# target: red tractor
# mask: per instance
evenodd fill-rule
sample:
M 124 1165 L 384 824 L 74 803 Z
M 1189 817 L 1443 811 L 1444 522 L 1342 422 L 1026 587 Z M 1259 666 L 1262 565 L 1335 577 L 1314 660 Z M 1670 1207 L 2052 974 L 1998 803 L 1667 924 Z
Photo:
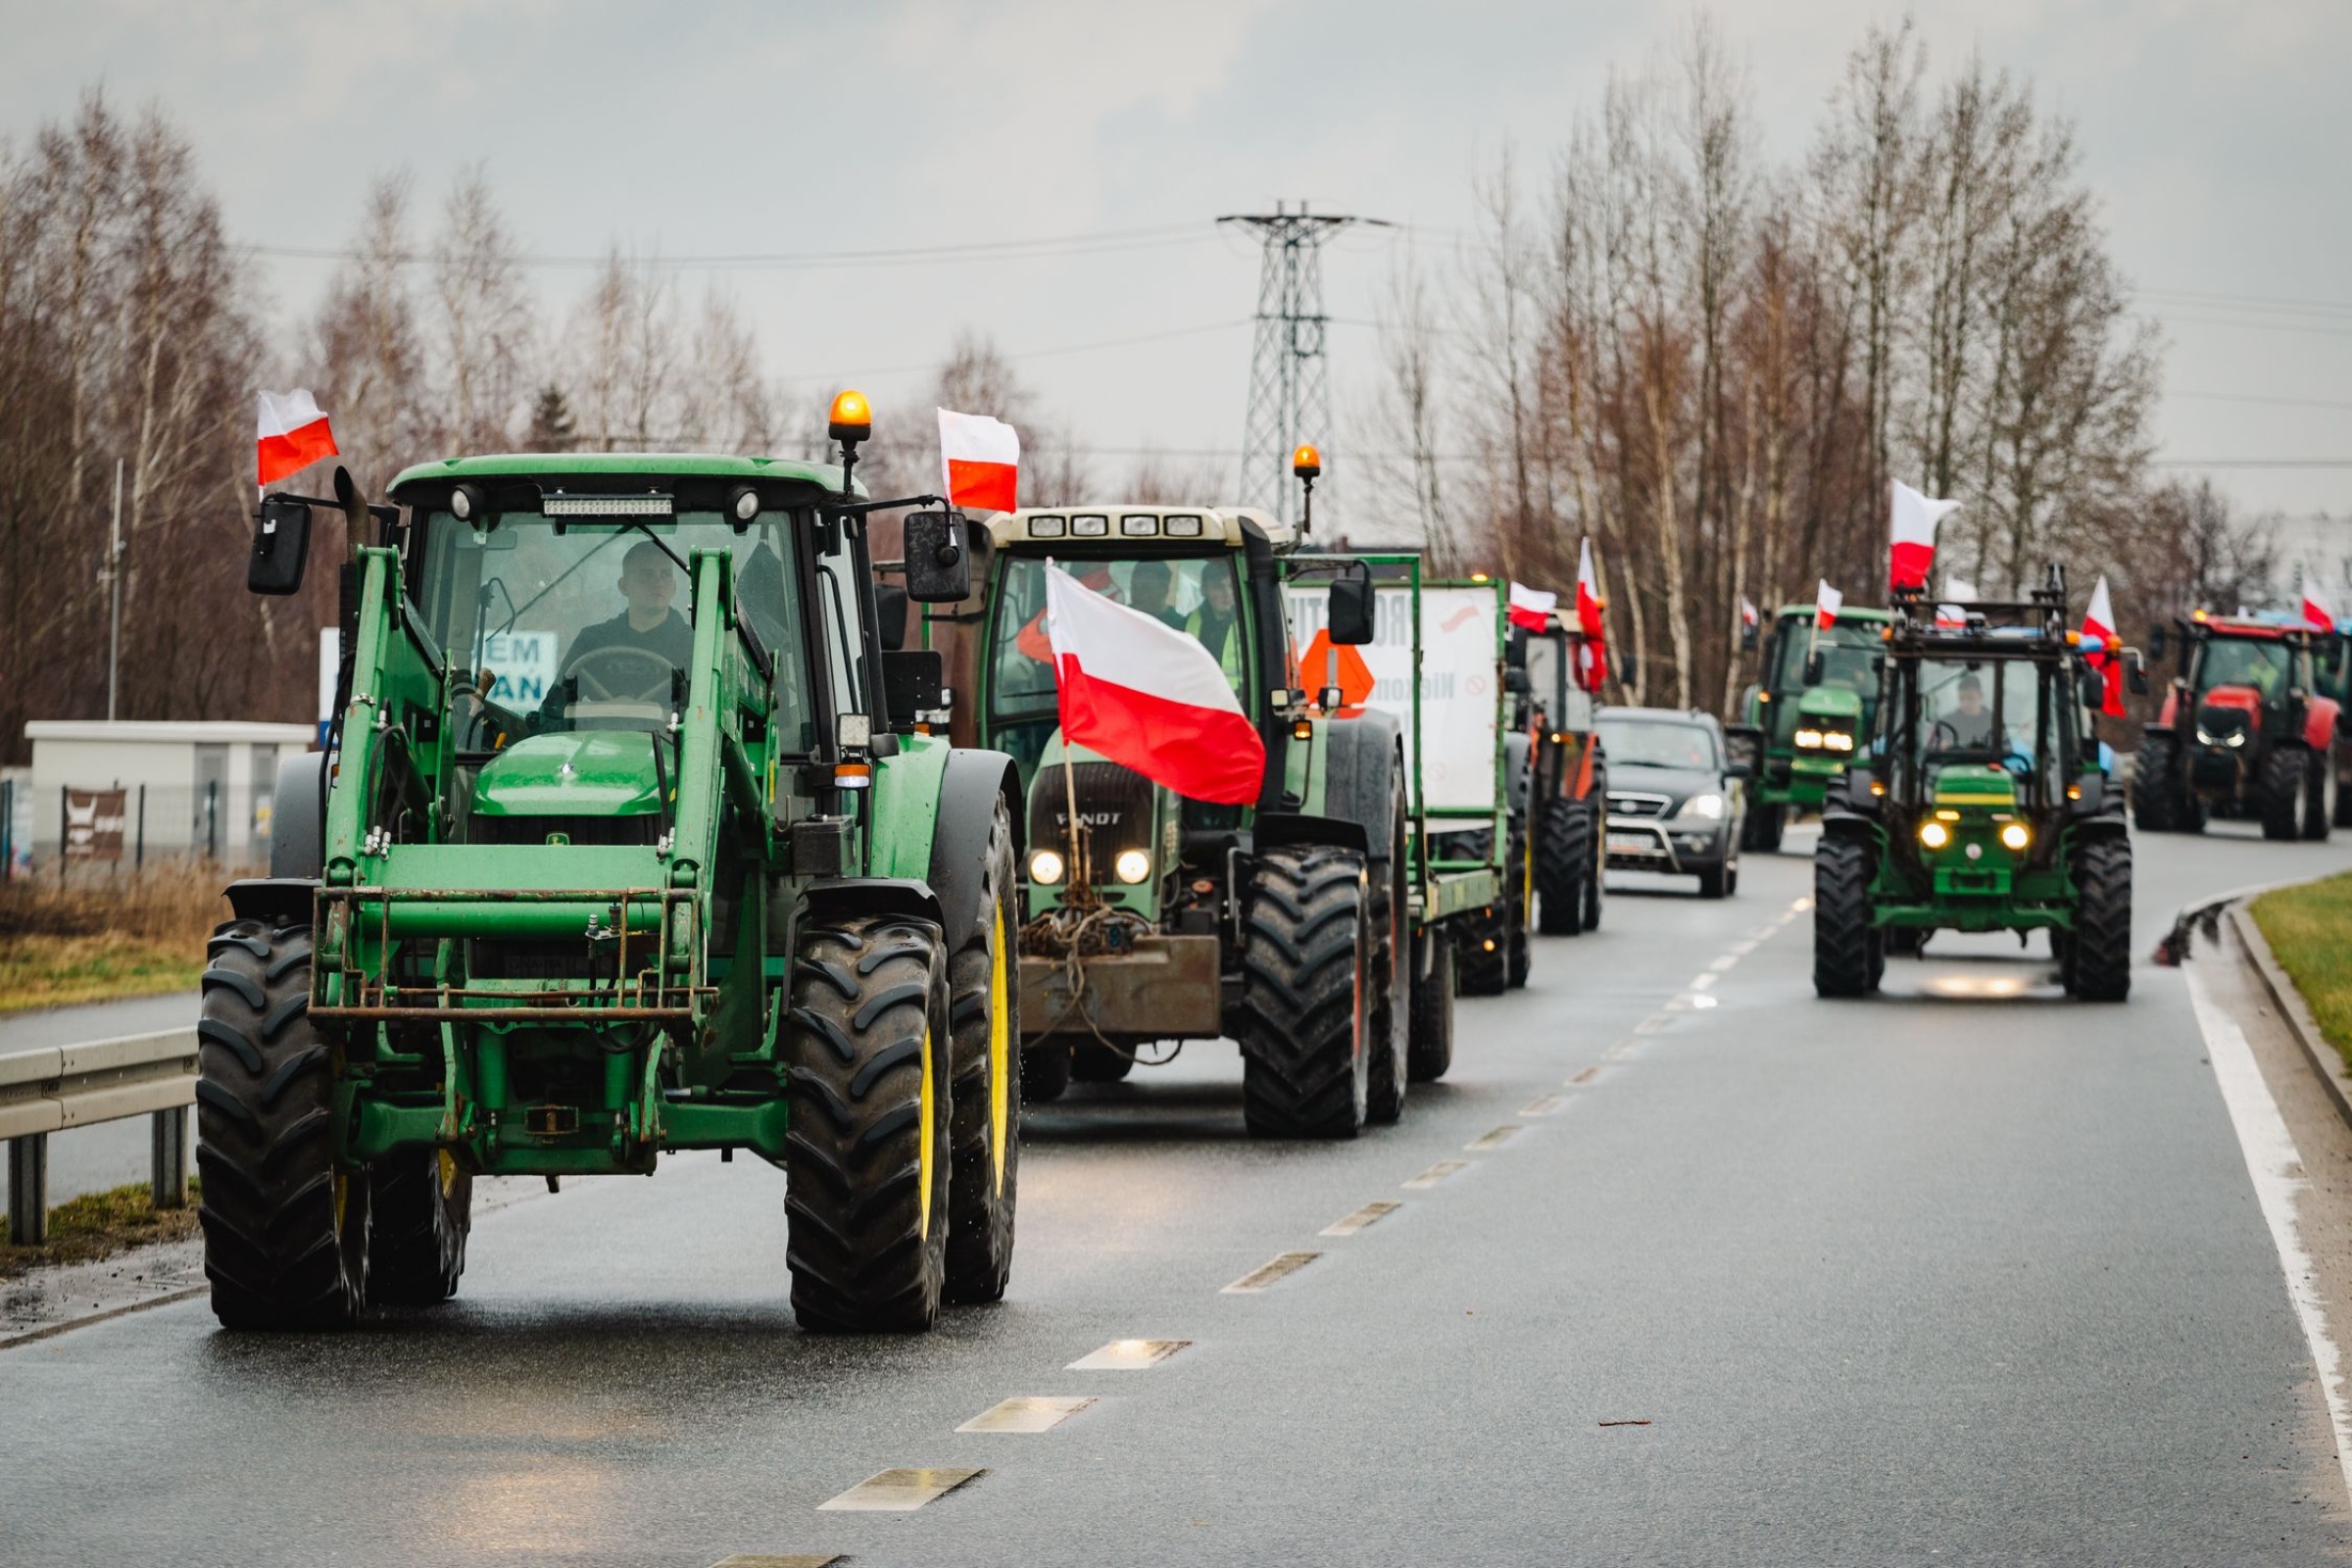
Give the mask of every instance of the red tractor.
M 1549 612 L 1544 630 L 1512 629 L 1509 658 L 1512 674 L 1525 674 L 1525 696 L 1519 722 L 1526 735 L 1527 763 L 1513 774 L 1527 793 L 1525 819 L 1533 841 L 1530 862 L 1539 930 L 1547 935 L 1576 935 L 1598 927 L 1602 916 L 1606 781 L 1607 772 L 1594 720 L 1594 701 L 1587 685 L 1592 653 L 1572 618 Z M 1521 684 L 1506 674 L 1506 680 L 1515 690 Z
M 2136 827 L 2143 831 L 2202 831 L 2210 813 L 2259 820 L 2269 840 L 2325 840 L 2352 801 L 2339 794 L 2334 760 L 2340 705 L 2322 691 L 2314 662 L 2314 634 L 2303 626 L 2242 617 L 2216 617 L 2200 610 L 2179 628 L 2179 669 L 2156 721 L 2146 726 L 2132 774 L 2131 796 Z M 2162 659 L 2168 640 L 2161 626 L 2150 634 L 2150 653 Z

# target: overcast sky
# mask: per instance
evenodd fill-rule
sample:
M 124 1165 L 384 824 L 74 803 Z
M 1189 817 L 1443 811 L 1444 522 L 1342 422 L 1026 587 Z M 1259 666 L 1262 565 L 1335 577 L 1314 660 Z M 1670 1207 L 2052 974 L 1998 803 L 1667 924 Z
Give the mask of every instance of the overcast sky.
M 1540 168 L 1614 65 L 1630 68 L 1670 47 L 1691 14 L 1685 4 L 1214 0 L 1150 7 L 1017 0 L 840 5 L 274 0 L 0 0 L 0 133 L 20 141 L 98 81 L 122 104 L 160 101 L 191 137 L 239 241 L 315 249 L 348 240 L 369 176 L 407 167 L 428 208 L 462 168 L 482 161 L 526 252 L 561 259 L 621 243 L 669 256 L 798 254 L 1122 234 L 1134 239 L 1015 259 L 730 270 L 720 275 L 756 319 L 772 371 L 812 405 L 845 381 L 866 386 L 884 417 L 925 416 L 907 403 L 957 329 L 991 333 L 1056 416 L 1104 453 L 1239 446 L 1257 272 L 1252 246 L 1211 220 L 1287 198 L 1405 222 L 1433 254 L 1469 223 L 1468 176 L 1509 139 Z M 1937 67 L 1978 48 L 2075 118 L 2124 268 L 2169 341 L 2159 433 L 2167 461 L 2346 464 L 2214 469 L 2233 495 L 2260 508 L 2352 512 L 2352 5 L 2342 0 L 1977 0 L 1915 8 Z M 1869 22 L 1901 10 L 1847 0 L 1717 7 L 1775 154 L 1802 151 L 1842 59 Z M 1362 232 L 1327 254 L 1328 309 L 1366 321 L 1401 238 Z M 329 264 L 280 258 L 266 270 L 274 311 L 289 319 L 314 304 Z M 1373 373 L 1374 333 L 1335 328 L 1334 369 L 1342 417 Z M 555 321 L 584 281 L 579 270 L 544 265 L 532 272 Z

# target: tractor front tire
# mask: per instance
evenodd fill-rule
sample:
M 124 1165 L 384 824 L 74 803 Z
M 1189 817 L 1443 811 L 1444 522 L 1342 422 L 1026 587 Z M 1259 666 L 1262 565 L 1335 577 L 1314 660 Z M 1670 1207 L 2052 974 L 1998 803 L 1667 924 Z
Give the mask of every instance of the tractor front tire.
M 1594 858 L 1591 814 L 1578 803 L 1556 798 L 1545 804 L 1535 858 L 1539 930 L 1545 935 L 1575 936 L 1587 929 L 1588 880 L 1593 873 Z
M 2275 746 L 2263 760 L 2255 785 L 2255 801 L 2264 838 L 2276 841 L 2293 841 L 2303 836 L 2306 754 L 2301 747 Z
M 951 1217 L 952 1032 L 947 959 L 938 926 L 899 916 L 858 916 L 811 921 L 795 957 L 788 1032 L 787 1242 L 794 1312 L 804 1329 L 819 1332 L 920 1332 L 933 1327 L 942 1301 Z
M 1021 1068 L 1015 860 L 1008 808 L 1001 795 L 996 802 L 970 935 L 948 961 L 953 1072 L 952 1149 L 945 1299 L 957 1303 L 999 1301 L 1006 1289 L 1013 1252 L 1020 1132 Z
M 1366 858 L 1352 848 L 1282 845 L 1257 855 L 1250 891 L 1243 960 L 1244 996 L 1239 1032 L 1244 1063 L 1243 1101 L 1248 1130 L 1257 1137 L 1347 1139 L 1359 1134 L 1367 1114 L 1372 999 Z
M 1458 921 L 1460 993 L 1467 996 L 1500 996 L 1511 988 L 1514 921 L 1521 890 L 1511 850 L 1520 837 L 1515 831 L 1506 841 L 1505 854 L 1497 874 L 1501 882 L 1496 900 Z M 1464 859 L 1490 860 L 1493 849 L 1493 830 L 1483 829 L 1461 835 L 1457 854 Z M 1523 926 L 1518 940 L 1524 943 Z
M 1406 828 L 1409 811 L 1400 765 L 1392 788 L 1392 829 L 1386 855 L 1369 862 L 1371 934 L 1374 942 L 1370 978 L 1372 1004 L 1368 1044 L 1367 1119 L 1375 1124 L 1392 1125 L 1401 1118 L 1410 1079 L 1413 946 L 1411 929 Z
M 2067 947 L 2066 970 L 2072 993 L 2082 1001 L 2121 1002 L 2128 998 L 2131 981 L 2131 940 L 2132 858 L 2130 841 L 2119 835 L 2094 839 L 2085 844 L 2077 857 L 2075 874 L 2079 892 L 2075 935 Z
M 1869 846 L 1861 838 L 1825 834 L 1816 851 L 1815 867 L 1813 974 L 1818 997 L 1862 997 L 1878 989 L 1884 963 L 1884 946 L 1871 926 L 1868 888 L 1871 873 Z
M 460 1166 L 452 1153 L 434 1147 L 402 1148 L 370 1168 L 371 1232 L 368 1291 L 371 1303 L 435 1305 L 457 1295 L 470 1225 L 471 1174 Z
M 2181 831 L 2180 758 L 2177 742 L 2171 734 L 2145 733 L 2133 763 L 2130 795 L 2135 828 L 2142 832 Z
M 1745 833 L 1750 842 L 1743 846 L 1767 853 L 1777 853 L 1781 848 L 1788 812 L 1787 803 L 1762 803 L 1751 808 L 1746 822 Z
M 279 926 L 242 919 L 220 926 L 209 943 L 198 1028 L 197 1164 L 204 1184 L 199 1213 L 215 1316 L 229 1329 L 317 1330 L 348 1327 L 359 1318 L 367 1298 L 371 1187 L 363 1171 L 344 1168 L 335 1156 L 333 1130 L 338 1049 L 318 1033 L 308 1016 L 312 972 L 312 933 L 308 926 Z
M 1442 1079 L 1449 1069 L 1453 1052 L 1453 1004 L 1455 990 L 1455 951 L 1452 939 L 1443 928 L 1427 927 L 1415 940 L 1415 945 L 1427 944 L 1429 962 L 1426 974 L 1417 975 L 1413 986 L 1407 1061 L 1409 1081 L 1422 1084 Z

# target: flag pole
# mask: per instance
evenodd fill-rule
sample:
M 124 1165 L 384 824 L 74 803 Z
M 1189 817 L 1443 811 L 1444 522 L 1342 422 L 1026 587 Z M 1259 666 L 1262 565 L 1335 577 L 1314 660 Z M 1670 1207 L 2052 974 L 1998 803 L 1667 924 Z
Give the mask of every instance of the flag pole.
M 1083 896 L 1082 890 L 1091 889 L 1091 881 L 1086 874 L 1084 852 L 1069 737 L 1065 728 L 1062 735 L 1062 769 L 1064 777 L 1069 855 L 1066 875 L 1070 896 L 1064 903 L 1077 904 Z M 1055 562 L 1050 556 L 1046 564 L 1049 573 L 1055 569 Z M 1058 655 L 1056 653 L 1055 671 L 1057 687 L 1059 683 Z M 1049 596 L 1048 612 L 1049 626 L 1052 620 L 1051 601 Z
M 107 718 L 110 723 L 117 719 L 119 679 L 120 625 L 122 596 L 122 506 L 124 463 L 119 457 L 116 469 L 109 559 L 111 598 Z

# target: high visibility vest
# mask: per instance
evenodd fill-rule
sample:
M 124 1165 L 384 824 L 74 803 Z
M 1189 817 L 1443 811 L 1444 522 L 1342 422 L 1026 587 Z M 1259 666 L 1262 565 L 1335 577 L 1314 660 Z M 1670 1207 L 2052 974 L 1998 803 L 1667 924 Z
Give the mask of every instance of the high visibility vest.
M 1227 622 L 1223 649 L 1218 659 L 1222 671 L 1237 691 L 1243 689 L 1246 667 L 1243 646 L 1244 639 L 1238 612 Z M 1206 646 L 1202 633 L 1204 608 L 1192 612 L 1186 619 L 1184 631 Z

